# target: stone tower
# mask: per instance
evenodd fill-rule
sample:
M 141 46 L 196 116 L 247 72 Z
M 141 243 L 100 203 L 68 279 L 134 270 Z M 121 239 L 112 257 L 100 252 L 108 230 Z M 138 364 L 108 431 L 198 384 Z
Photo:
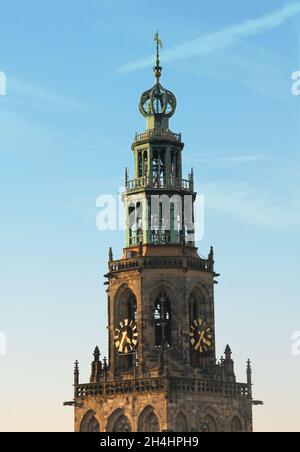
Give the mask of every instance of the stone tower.
M 134 177 L 130 180 L 126 169 L 126 188 L 123 197 L 126 213 L 126 246 L 120 260 L 114 260 L 111 248 L 109 254 L 109 271 L 107 275 L 109 359 L 101 359 L 100 351 L 96 347 L 89 383 L 80 384 L 78 362 L 75 366 L 74 382 L 75 430 L 85 432 L 160 432 L 164 431 L 183 432 L 227 432 L 252 431 L 252 387 L 250 361 L 247 367 L 247 383 L 238 383 L 235 376 L 231 350 L 228 345 L 220 362 L 216 361 L 214 307 L 214 286 L 217 275 L 214 270 L 214 256 L 212 247 L 207 259 L 200 258 L 195 244 L 194 229 L 194 209 L 196 197 L 192 170 L 185 180 L 182 173 L 182 153 L 184 146 L 180 134 L 173 133 L 169 127 L 169 120 L 176 111 L 176 97 L 160 84 L 161 68 L 159 58 L 160 39 L 156 34 L 157 59 L 154 70 L 155 86 L 141 95 L 140 111 L 146 119 L 146 131 L 136 135 L 132 147 L 134 158 Z

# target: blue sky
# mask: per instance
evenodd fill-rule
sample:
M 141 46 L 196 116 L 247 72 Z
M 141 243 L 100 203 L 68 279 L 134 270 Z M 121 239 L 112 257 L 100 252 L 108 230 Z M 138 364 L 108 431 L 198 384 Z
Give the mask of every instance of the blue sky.
M 194 166 L 198 192 L 206 196 L 205 238 L 198 244 L 201 254 L 206 255 L 210 245 L 215 245 L 217 271 L 222 275 L 216 290 L 217 343 L 219 356 L 229 341 L 233 350 L 239 378 L 244 379 L 245 360 L 249 357 L 253 360 L 256 397 L 265 401 L 265 407 L 255 409 L 255 430 L 300 430 L 298 410 L 300 401 L 299 380 L 300 359 L 291 355 L 291 334 L 300 329 L 298 259 L 299 245 L 299 98 L 291 95 L 291 74 L 300 69 L 300 2 L 277 0 L 180 1 L 110 0 L 43 0 L 0 0 L 0 68 L 7 76 L 7 95 L 0 98 L 0 149 L 1 211 L 0 268 L 1 302 L 0 330 L 6 334 L 7 356 L 0 356 L 0 430 L 72 430 L 72 410 L 61 406 L 62 401 L 72 398 L 72 365 L 76 358 L 80 360 L 83 381 L 88 379 L 93 348 L 98 344 L 106 350 L 106 295 L 102 277 L 106 271 L 108 247 L 113 244 L 115 256 L 121 255 L 124 232 L 99 232 L 96 227 L 96 198 L 103 193 L 116 194 L 122 184 L 125 165 L 132 168 L 131 144 L 135 132 L 145 130 L 144 118 L 137 112 L 140 93 L 152 86 L 153 35 L 159 28 L 164 45 L 161 57 L 163 68 L 162 84 L 176 94 L 179 108 L 171 122 L 172 131 L 183 133 L 185 173 Z

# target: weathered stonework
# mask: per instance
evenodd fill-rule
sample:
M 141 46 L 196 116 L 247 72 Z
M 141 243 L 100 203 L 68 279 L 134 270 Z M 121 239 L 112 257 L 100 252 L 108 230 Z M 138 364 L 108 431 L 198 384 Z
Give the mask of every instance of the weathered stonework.
M 214 346 L 209 357 L 200 357 L 198 361 L 193 359 L 194 354 L 189 339 L 190 314 L 189 303 L 191 294 L 197 289 L 202 293 L 208 321 L 214 326 L 214 301 L 213 294 L 214 280 L 213 261 L 207 271 L 185 268 L 143 268 L 144 257 L 140 257 L 140 267 L 113 272 L 113 263 L 110 263 L 108 294 L 109 306 L 109 337 L 110 367 L 105 370 L 100 365 L 100 372 L 96 382 L 85 385 L 76 385 L 75 390 L 76 407 L 75 412 L 75 431 L 84 430 L 84 425 L 86 413 L 92 413 L 97 422 L 99 431 L 116 431 L 119 418 L 126 418 L 131 431 L 138 431 L 145 411 L 151 411 L 151 418 L 156 420 L 157 431 L 214 431 L 229 432 L 233 430 L 252 432 L 252 401 L 251 380 L 246 384 L 237 384 L 232 373 L 233 363 L 229 355 L 221 364 L 216 364 Z M 127 357 L 118 357 L 113 340 L 115 324 L 117 325 L 118 300 L 123 298 L 128 290 L 135 296 L 137 305 L 137 323 L 140 336 L 137 351 L 137 366 L 120 371 L 121 361 Z M 172 330 L 174 339 L 171 346 L 165 350 L 155 345 L 152 317 L 152 306 L 156 293 L 162 289 L 167 291 L 172 300 L 173 306 Z M 182 255 L 183 260 L 187 257 Z

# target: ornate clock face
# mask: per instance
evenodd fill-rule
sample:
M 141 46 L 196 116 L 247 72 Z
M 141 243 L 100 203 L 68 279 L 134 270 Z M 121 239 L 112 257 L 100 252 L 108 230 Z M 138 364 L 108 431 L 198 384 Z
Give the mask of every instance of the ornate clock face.
M 202 320 L 203 319 L 199 319 L 194 321 L 190 328 L 190 338 L 191 344 L 193 348 L 196 352 L 203 353 L 207 353 L 212 346 L 212 332 L 211 328 L 206 321 Z
M 119 325 L 115 330 L 114 340 L 116 349 L 117 349 L 118 353 L 123 354 L 127 354 L 131 352 L 136 348 L 138 340 L 138 336 L 137 327 L 135 321 L 126 319 L 121 321 Z

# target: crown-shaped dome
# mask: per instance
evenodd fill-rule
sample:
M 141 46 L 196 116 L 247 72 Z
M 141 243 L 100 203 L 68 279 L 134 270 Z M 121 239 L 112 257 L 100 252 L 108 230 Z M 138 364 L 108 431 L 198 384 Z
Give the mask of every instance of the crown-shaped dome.
M 158 116 L 166 118 L 171 118 L 174 114 L 176 109 L 177 103 L 175 95 L 170 91 L 166 89 L 160 84 L 160 80 L 162 68 L 160 65 L 159 56 L 159 47 L 162 47 L 162 44 L 159 38 L 158 33 L 155 35 L 155 39 L 157 47 L 157 52 L 156 65 L 154 68 L 154 73 L 156 80 L 155 85 L 150 89 L 144 92 L 141 97 L 139 107 L 141 114 L 146 117 L 153 116 Z
M 139 108 L 142 115 L 146 117 L 153 115 L 162 115 L 167 118 L 169 118 L 173 116 L 175 112 L 177 104 L 176 98 L 174 94 L 170 91 L 166 89 L 157 81 L 153 88 L 144 92 L 141 97 Z

